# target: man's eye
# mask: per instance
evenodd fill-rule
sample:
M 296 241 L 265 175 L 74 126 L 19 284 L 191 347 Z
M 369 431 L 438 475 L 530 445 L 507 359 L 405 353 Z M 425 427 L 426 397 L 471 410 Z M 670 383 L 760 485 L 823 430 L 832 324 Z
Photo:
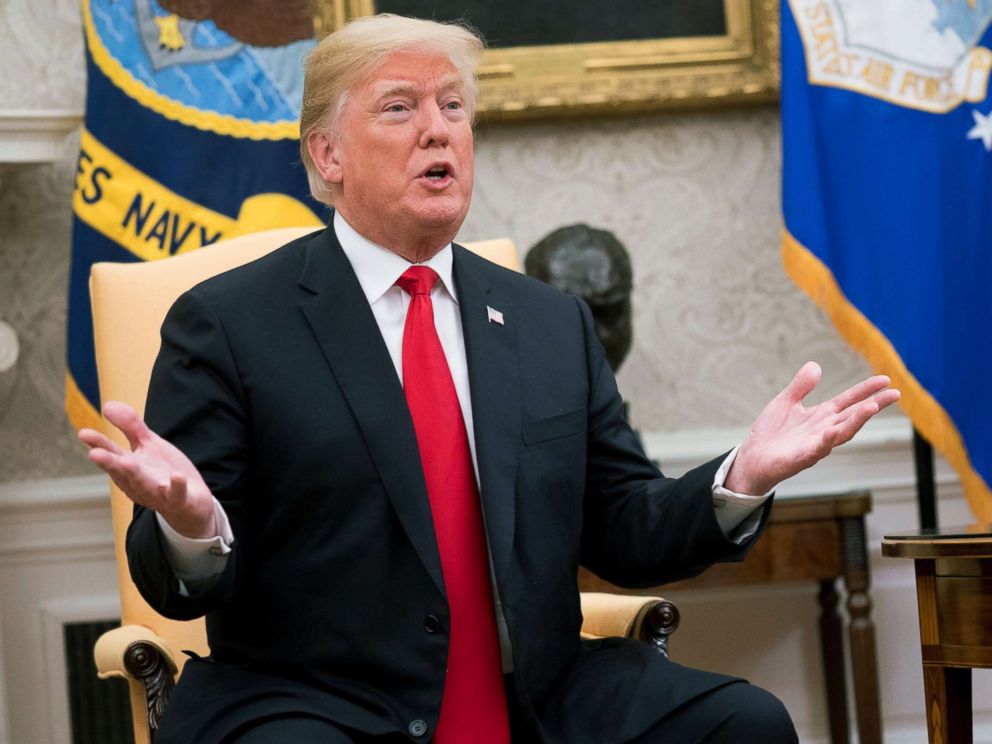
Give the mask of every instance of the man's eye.
M 388 112 L 402 112 L 406 110 L 406 106 L 401 103 L 390 104 L 383 109 Z
M 460 101 L 448 101 L 443 107 L 449 110 L 459 110 L 463 107 Z

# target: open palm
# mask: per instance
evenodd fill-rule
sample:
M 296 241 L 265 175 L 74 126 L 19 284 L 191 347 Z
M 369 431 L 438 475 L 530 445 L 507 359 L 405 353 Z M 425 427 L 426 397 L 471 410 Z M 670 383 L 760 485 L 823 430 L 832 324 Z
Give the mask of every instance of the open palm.
M 105 404 L 103 411 L 107 420 L 121 431 L 128 440 L 131 451 L 125 450 L 98 431 L 91 429 L 81 429 L 77 436 L 90 447 L 89 459 L 105 471 L 123 492 L 136 503 L 159 512 L 176 531 L 188 537 L 208 537 L 214 533 L 214 499 L 208 487 L 192 462 L 176 447 L 151 431 L 130 405 L 112 401 Z
M 787 387 L 770 401 L 754 422 L 739 450 L 724 485 L 731 491 L 750 494 L 763 494 L 788 478 L 811 466 L 829 454 L 833 448 L 850 440 L 873 415 L 900 399 L 899 391 L 888 387 L 891 379 L 882 375 L 871 377 L 851 387 L 829 400 L 813 407 L 805 407 L 801 401 L 815 388 L 821 377 L 821 367 L 814 362 L 806 362 Z

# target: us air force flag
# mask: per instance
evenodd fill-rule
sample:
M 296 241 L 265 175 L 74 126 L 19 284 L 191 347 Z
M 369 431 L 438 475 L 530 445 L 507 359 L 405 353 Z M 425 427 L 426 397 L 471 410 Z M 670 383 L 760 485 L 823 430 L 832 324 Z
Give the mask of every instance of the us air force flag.
M 988 483 L 992 482 L 992 102 L 989 95 L 992 0 L 787 0 L 782 10 L 782 79 L 784 262 L 789 275 L 829 314 L 844 337 L 903 392 L 903 404 L 914 423 L 957 470 L 975 515 L 992 520 Z
M 229 35 L 209 19 L 189 20 L 166 11 L 154 0 L 82 0 L 88 79 L 86 111 L 74 191 L 73 255 L 69 291 L 66 409 L 74 426 L 97 426 L 99 406 L 88 290 L 89 269 L 94 262 L 156 260 L 203 247 L 236 235 L 281 226 L 322 224 L 308 195 L 307 180 L 298 156 L 298 121 L 302 84 L 302 57 L 313 44 L 311 38 L 273 47 L 252 46 Z

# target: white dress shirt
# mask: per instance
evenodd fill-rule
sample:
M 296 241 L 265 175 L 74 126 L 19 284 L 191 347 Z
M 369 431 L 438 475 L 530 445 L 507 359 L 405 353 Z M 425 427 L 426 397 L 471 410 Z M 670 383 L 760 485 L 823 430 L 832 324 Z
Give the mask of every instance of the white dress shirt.
M 398 376 L 402 384 L 402 343 L 406 314 L 411 297 L 394 283 L 412 264 L 398 255 L 369 241 L 354 230 L 339 213 L 334 212 L 333 229 L 369 303 Z M 477 482 L 478 470 L 466 355 L 456 289 L 452 279 L 452 248 L 449 244 L 423 264 L 437 272 L 440 280 L 431 293 L 436 329 L 449 366 L 465 422 Z M 184 591 L 206 586 L 223 571 L 234 540 L 229 521 L 221 505 L 215 501 L 217 536 L 203 539 L 188 538 L 179 534 L 157 513 L 158 523 L 164 537 L 164 551 Z M 712 492 L 717 522 L 727 537 L 741 542 L 753 534 L 760 520 L 762 505 L 771 492 L 760 496 L 737 494 L 724 488 L 723 483 L 737 453 L 736 447 L 724 461 L 715 476 Z M 497 597 L 501 642 L 507 638 Z M 505 653 L 508 644 L 502 643 Z

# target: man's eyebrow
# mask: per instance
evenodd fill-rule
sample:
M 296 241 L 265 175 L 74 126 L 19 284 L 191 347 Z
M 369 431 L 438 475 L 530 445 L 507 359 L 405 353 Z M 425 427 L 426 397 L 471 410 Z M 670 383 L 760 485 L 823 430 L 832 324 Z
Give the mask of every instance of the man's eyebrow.
M 452 88 L 464 88 L 464 84 L 461 76 L 456 73 L 450 73 L 440 79 L 440 83 L 438 89 L 442 91 L 446 91 Z
M 415 84 L 409 81 L 399 80 L 382 80 L 375 83 L 373 87 L 373 93 L 377 99 L 399 94 L 402 95 L 417 94 L 420 90 L 421 86 Z
M 422 93 L 423 86 L 406 80 L 387 80 L 377 81 L 372 88 L 376 100 L 395 95 L 418 95 Z M 445 92 L 453 88 L 462 87 L 462 80 L 459 75 L 452 73 L 441 78 L 438 88 L 439 91 Z

